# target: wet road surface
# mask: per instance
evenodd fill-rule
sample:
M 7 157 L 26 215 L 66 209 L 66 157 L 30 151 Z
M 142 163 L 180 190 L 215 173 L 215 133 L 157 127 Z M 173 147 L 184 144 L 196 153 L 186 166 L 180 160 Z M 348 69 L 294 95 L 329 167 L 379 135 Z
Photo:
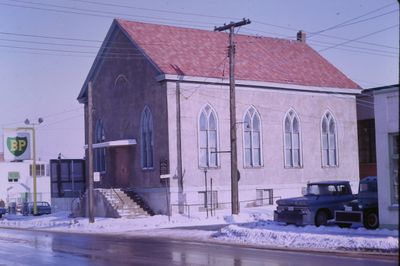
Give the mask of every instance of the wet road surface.
M 256 265 L 281 266 L 316 265 L 331 266 L 342 266 L 349 265 L 353 266 L 370 265 L 376 266 L 391 265 L 397 265 L 397 258 L 392 257 L 368 256 L 362 255 L 358 257 L 335 254 L 327 254 L 259 249 L 236 246 L 188 242 L 164 239 L 109 236 L 43 232 L 20 230 L 0 229 L 0 265 L 67 265 L 71 266 L 90 265 L 205 265 L 239 266 Z

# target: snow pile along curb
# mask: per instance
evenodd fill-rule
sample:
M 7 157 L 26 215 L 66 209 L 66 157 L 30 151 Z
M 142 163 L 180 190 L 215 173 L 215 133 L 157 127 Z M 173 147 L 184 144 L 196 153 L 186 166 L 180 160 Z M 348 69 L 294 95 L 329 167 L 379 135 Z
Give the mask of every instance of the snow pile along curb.
M 285 230 L 276 230 L 276 226 L 271 226 L 271 229 L 258 227 L 250 228 L 246 226 L 234 225 L 230 225 L 223 228 L 218 232 L 213 234 L 213 238 L 220 240 L 248 244 L 279 247 L 302 248 L 320 249 L 343 250 L 373 251 L 388 252 L 399 252 L 397 236 L 382 236 L 378 235 L 374 236 L 368 235 L 346 234 L 348 232 L 341 232 L 341 234 L 334 234 L 329 232 L 325 233 L 318 232 L 315 227 L 307 230 L 300 230 L 296 232 Z M 357 231 L 355 229 L 350 230 Z

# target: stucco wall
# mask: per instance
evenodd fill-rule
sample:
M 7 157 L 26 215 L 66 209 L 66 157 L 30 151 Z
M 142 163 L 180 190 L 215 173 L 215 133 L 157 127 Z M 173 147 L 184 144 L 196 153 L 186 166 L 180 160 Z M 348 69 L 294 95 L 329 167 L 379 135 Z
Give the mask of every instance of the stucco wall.
M 116 49 L 109 52 L 119 52 L 118 56 L 108 54 L 103 56 L 103 60 L 100 64 L 93 82 L 93 103 L 94 107 L 93 122 L 94 131 L 97 119 L 102 119 L 105 131 L 105 141 L 128 139 L 135 139 L 138 145 L 121 148 L 108 148 L 106 159 L 106 172 L 102 174 L 101 184 L 95 184 L 100 187 L 121 187 L 121 183 L 125 187 L 133 187 L 156 188 L 161 187 L 159 165 L 160 159 L 168 159 L 168 141 L 166 95 L 166 87 L 156 81 L 157 70 L 129 41 L 124 34 L 117 29 L 111 36 L 108 46 Z M 142 170 L 141 164 L 140 147 L 141 136 L 140 131 L 141 114 L 145 106 L 149 107 L 153 115 L 154 139 L 154 162 L 154 169 Z M 124 86 L 116 86 L 115 82 L 122 74 L 127 80 Z M 87 142 L 87 108 L 85 108 L 86 144 Z M 129 181 L 122 180 L 120 173 L 128 174 Z M 119 169 L 123 166 L 128 169 Z M 124 55 L 120 53 L 129 53 Z
M 256 189 L 274 189 L 274 196 L 288 197 L 300 195 L 301 189 L 308 181 L 331 180 L 348 180 L 352 182 L 354 192 L 357 192 L 359 176 L 357 132 L 355 96 L 331 94 L 303 92 L 273 89 L 249 88 L 237 87 L 236 94 L 237 103 L 238 139 L 238 165 L 241 177 L 239 184 L 239 200 L 245 205 L 256 198 Z M 198 191 L 204 190 L 204 172 L 198 166 L 198 119 L 201 108 L 209 103 L 215 110 L 219 121 L 219 151 L 230 151 L 229 122 L 229 90 L 227 86 L 215 85 L 197 85 L 181 83 L 182 144 L 184 181 L 184 196 L 187 204 L 199 203 Z M 242 123 L 245 112 L 250 105 L 254 106 L 261 116 L 262 128 L 262 134 L 263 166 L 259 168 L 243 168 L 243 128 Z M 283 119 L 289 108 L 293 108 L 298 114 L 301 125 L 301 132 L 303 163 L 303 168 L 285 169 L 284 164 L 283 137 Z M 322 117 L 327 110 L 331 111 L 337 123 L 338 153 L 338 167 L 323 168 L 321 161 L 321 125 Z M 218 190 L 218 202 L 230 202 L 230 153 L 221 153 L 219 157 L 220 161 L 220 167 L 216 169 L 209 169 L 207 173 L 208 183 L 213 179 L 213 190 Z M 176 173 L 176 143 L 175 139 L 176 125 L 176 101 L 175 97 L 176 83 L 169 82 L 168 89 L 169 118 L 171 171 Z M 177 200 L 172 194 L 172 201 Z
M 374 94 L 375 111 L 376 139 L 377 164 L 378 176 L 379 217 L 381 227 L 398 227 L 399 223 L 399 208 L 398 204 L 393 204 L 392 199 L 393 188 L 391 183 L 390 172 L 391 163 L 389 159 L 390 150 L 389 143 L 389 134 L 399 132 L 399 88 L 396 89 L 377 91 Z

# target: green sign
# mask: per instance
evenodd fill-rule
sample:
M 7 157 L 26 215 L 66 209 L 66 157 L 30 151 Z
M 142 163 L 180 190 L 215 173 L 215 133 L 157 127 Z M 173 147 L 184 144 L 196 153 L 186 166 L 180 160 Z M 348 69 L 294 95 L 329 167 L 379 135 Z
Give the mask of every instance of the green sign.
M 20 156 L 26 151 L 28 144 L 28 138 L 26 137 L 20 137 L 16 136 L 18 137 L 7 137 L 7 146 L 9 151 L 15 156 Z

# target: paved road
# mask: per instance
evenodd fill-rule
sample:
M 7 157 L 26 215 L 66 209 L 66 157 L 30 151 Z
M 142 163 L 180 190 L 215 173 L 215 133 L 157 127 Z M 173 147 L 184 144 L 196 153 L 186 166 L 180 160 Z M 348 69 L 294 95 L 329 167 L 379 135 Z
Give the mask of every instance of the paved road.
M 256 265 L 281 266 L 319 265 L 328 266 L 342 266 L 349 265 L 353 266 L 370 265 L 376 266 L 385 265 L 397 265 L 397 259 L 377 256 L 365 256 L 353 257 L 334 254 L 322 254 L 286 251 L 278 251 L 261 249 L 247 248 L 235 246 L 186 242 L 162 239 L 146 238 L 129 238 L 118 236 L 103 236 L 44 232 L 4 229 L 0 229 L 0 265 L 67 265 L 71 266 L 90 265 L 205 265 L 239 266 Z

